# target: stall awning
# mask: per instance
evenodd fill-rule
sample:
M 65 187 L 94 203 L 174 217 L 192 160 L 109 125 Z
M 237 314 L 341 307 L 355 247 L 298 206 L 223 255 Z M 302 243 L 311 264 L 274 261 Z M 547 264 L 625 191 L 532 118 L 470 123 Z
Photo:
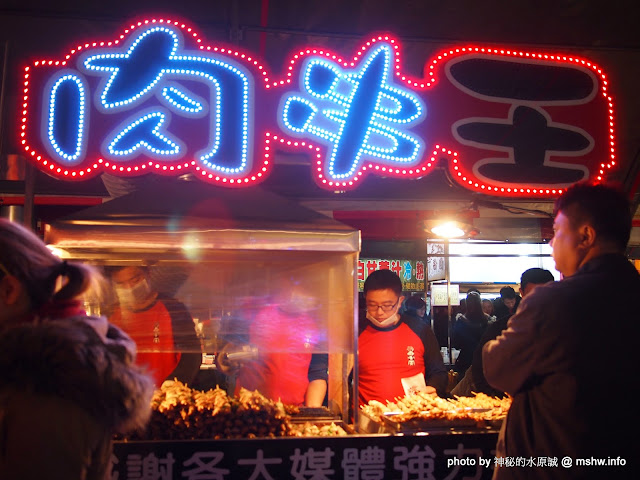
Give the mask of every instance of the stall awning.
M 250 189 L 237 189 L 221 188 L 199 182 L 175 179 L 157 178 L 133 192 L 58 220 L 46 229 L 45 240 L 72 255 L 76 252 L 115 250 L 146 251 L 197 249 L 201 251 L 226 249 L 239 250 L 288 250 L 358 252 L 360 247 L 360 236 L 357 230 L 322 214 L 257 187 Z

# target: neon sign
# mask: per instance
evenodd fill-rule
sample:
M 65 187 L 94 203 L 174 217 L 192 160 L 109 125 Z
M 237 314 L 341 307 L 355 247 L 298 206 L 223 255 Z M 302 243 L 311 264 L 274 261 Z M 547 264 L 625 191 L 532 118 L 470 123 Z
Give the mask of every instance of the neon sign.
M 153 172 L 170 175 L 192 173 L 208 182 L 236 187 L 259 183 L 270 174 L 274 152 L 283 149 L 301 150 L 310 154 L 312 174 L 319 186 L 332 190 L 354 188 L 369 175 L 408 178 L 427 176 L 439 159 L 445 158 L 453 178 L 467 189 L 498 196 L 555 196 L 579 180 L 601 180 L 616 163 L 613 105 L 604 72 L 595 64 L 574 56 L 468 46 L 444 51 L 425 64 L 424 78 L 413 78 L 403 73 L 399 42 L 389 35 L 379 35 L 366 42 L 353 58 L 346 60 L 328 50 L 309 48 L 293 54 L 283 78 L 272 77 L 265 65 L 248 53 L 219 45 L 206 45 L 191 27 L 166 18 L 134 23 L 114 40 L 86 43 L 55 60 L 37 60 L 25 68 L 23 115 L 19 136 L 26 152 L 44 172 L 66 179 L 79 180 L 104 172 L 126 176 Z
M 302 78 L 303 96 L 296 94 L 284 95 L 279 117 L 283 130 L 296 134 L 318 138 L 320 142 L 327 144 L 329 152 L 325 166 L 325 176 L 336 179 L 352 179 L 366 158 L 382 161 L 390 165 L 414 166 L 422 156 L 424 144 L 420 138 L 402 131 L 393 125 L 406 126 L 418 123 L 425 115 L 425 108 L 419 96 L 408 90 L 393 86 L 391 67 L 393 59 L 393 48 L 390 43 L 380 42 L 379 46 L 369 50 L 359 69 L 343 70 L 335 61 L 313 57 L 306 62 Z

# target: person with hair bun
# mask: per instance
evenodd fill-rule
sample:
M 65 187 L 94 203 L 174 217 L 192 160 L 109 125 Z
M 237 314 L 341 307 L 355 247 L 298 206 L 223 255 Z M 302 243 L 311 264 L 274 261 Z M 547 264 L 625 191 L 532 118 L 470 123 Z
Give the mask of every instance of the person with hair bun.
M 100 276 L 91 266 L 59 260 L 32 231 L 5 219 L 0 219 L 0 479 L 34 479 L 86 480 L 110 478 L 113 434 L 130 432 L 145 427 L 151 413 L 152 379 L 134 365 L 136 346 L 126 334 L 103 318 L 89 316 L 84 312 L 80 298 L 93 285 L 99 285 Z
M 470 366 L 473 358 L 473 353 L 490 321 L 490 317 L 482 309 L 482 300 L 480 294 L 476 291 L 471 291 L 467 294 L 466 301 L 466 313 L 458 317 L 452 329 L 451 345 L 455 348 L 461 349 L 455 363 L 454 370 L 463 376 Z

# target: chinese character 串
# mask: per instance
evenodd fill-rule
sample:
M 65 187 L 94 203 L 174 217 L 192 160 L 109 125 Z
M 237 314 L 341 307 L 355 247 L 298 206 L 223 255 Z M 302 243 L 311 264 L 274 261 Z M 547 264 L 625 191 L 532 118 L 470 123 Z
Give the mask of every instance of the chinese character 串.
M 394 47 L 390 43 L 380 42 L 363 55 L 359 65 L 351 69 L 345 69 L 337 62 L 325 57 L 312 57 L 306 62 L 301 83 L 302 91 L 286 95 L 281 104 L 279 118 L 284 130 L 305 137 L 314 137 L 329 146 L 328 158 L 322 170 L 332 180 L 342 181 L 354 178 L 366 159 L 394 166 L 411 166 L 418 162 L 424 149 L 423 141 L 418 137 L 407 133 L 406 128 L 424 120 L 426 109 L 417 95 L 394 84 L 393 65 Z
M 542 107 L 559 102 L 565 105 L 576 105 L 595 94 L 597 86 L 592 77 L 584 71 L 546 64 L 523 63 L 503 59 L 475 57 L 461 60 L 452 64 L 449 73 L 454 82 L 463 85 L 467 91 L 490 100 L 511 104 L 507 119 L 478 117 L 466 118 L 455 123 L 453 127 L 454 134 L 461 143 L 472 144 L 488 150 L 509 152 L 509 159 L 488 157 L 476 163 L 478 175 L 485 178 L 511 184 L 532 182 L 538 184 L 562 184 L 573 183 L 586 178 L 588 171 L 582 167 L 558 162 L 551 162 L 548 157 L 552 151 L 555 156 L 576 156 L 591 151 L 594 142 L 589 134 L 573 125 L 554 122 L 550 113 Z

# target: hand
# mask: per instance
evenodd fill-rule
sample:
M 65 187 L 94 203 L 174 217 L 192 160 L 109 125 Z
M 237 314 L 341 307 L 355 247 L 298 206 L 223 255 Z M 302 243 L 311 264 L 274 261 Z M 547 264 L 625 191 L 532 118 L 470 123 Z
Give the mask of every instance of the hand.
M 240 368 L 240 364 L 237 362 L 230 362 L 227 357 L 228 354 L 233 352 L 237 350 L 237 346 L 231 343 L 227 343 L 216 355 L 216 367 L 224 374 L 230 376 L 237 374 Z

